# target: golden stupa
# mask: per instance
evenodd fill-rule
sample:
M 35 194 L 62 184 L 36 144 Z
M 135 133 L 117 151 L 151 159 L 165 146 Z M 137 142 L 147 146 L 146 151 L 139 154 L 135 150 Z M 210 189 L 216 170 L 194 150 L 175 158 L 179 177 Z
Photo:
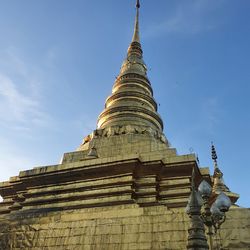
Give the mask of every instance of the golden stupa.
M 188 236 L 189 220 L 185 210 L 191 190 L 191 176 L 194 168 L 195 177 L 193 186 L 197 186 L 204 179 L 213 186 L 213 196 L 218 195 L 218 188 L 224 188 L 234 205 L 239 196 L 231 191 L 221 183 L 221 171 L 216 170 L 214 176 L 210 176 L 208 168 L 199 167 L 195 154 L 178 155 L 175 149 L 171 148 L 163 132 L 163 122 L 157 111 L 157 104 L 153 97 L 152 87 L 147 75 L 147 68 L 143 60 L 143 53 L 140 41 L 139 30 L 139 12 L 140 4 L 137 0 L 134 34 L 125 59 L 113 86 L 111 95 L 107 98 L 103 112 L 98 116 L 97 129 L 85 137 L 76 151 L 65 153 L 60 164 L 40 167 L 25 171 L 21 171 L 18 176 L 12 177 L 8 181 L 0 183 L 0 195 L 4 198 L 0 205 L 0 250 L 38 250 L 43 249 L 54 250 L 58 249 L 67 250 L 99 250 L 103 249 L 118 250 L 160 249 L 177 250 L 186 249 Z M 214 249 L 250 249 L 250 210 L 233 205 L 227 215 L 227 219 L 214 237 Z

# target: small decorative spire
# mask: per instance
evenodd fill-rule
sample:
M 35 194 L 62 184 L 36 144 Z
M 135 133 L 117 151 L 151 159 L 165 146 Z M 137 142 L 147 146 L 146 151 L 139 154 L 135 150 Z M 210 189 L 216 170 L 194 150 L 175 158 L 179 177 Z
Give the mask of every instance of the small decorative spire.
M 136 8 L 140 8 L 140 2 L 141 1 L 137 0 L 136 7 Z
M 231 192 L 230 190 L 224 182 L 223 173 L 220 169 L 217 162 L 217 155 L 215 147 L 212 141 L 211 149 L 211 153 L 214 164 L 214 169 L 212 185 L 212 194 L 214 195 L 218 195 L 222 192 L 226 193 L 226 195 L 230 198 L 233 203 L 235 203 L 239 197 L 239 195 Z
M 137 0 L 136 5 L 136 17 L 135 21 L 134 32 L 132 40 L 132 42 L 136 42 L 140 43 L 139 30 L 139 12 L 140 4 L 139 0 Z
M 214 162 L 215 166 L 217 166 L 217 155 L 215 147 L 213 144 L 213 142 L 211 143 L 212 145 L 211 149 L 212 157 L 212 158 Z
M 196 158 L 198 165 L 200 165 L 199 157 L 197 153 Z
M 97 150 L 96 149 L 94 144 L 93 144 L 89 151 L 87 155 L 87 157 L 96 158 L 98 158 Z

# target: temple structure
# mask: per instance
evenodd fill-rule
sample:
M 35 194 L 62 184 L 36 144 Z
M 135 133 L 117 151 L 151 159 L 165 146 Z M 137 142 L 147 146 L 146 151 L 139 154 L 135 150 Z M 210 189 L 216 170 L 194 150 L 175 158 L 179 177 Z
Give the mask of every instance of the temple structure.
M 18 176 L 12 177 L 8 181 L 0 183 L 0 194 L 3 198 L 0 208 L 0 249 L 5 250 L 13 249 L 17 250 L 26 249 L 72 249 L 76 250 L 123 249 L 135 250 L 144 249 L 186 249 L 189 223 L 189 219 L 185 212 L 185 208 L 191 191 L 191 176 L 194 169 L 193 190 L 204 179 L 213 186 L 213 197 L 217 196 L 221 191 L 226 192 L 234 205 L 239 196 L 229 190 L 222 181 L 222 173 L 219 169 L 216 161 L 214 176 L 210 176 L 209 169 L 199 167 L 194 154 L 178 155 L 175 149 L 171 148 L 163 132 L 163 122 L 157 111 L 157 104 L 153 97 L 152 86 L 147 76 L 147 69 L 143 56 L 139 33 L 139 14 L 140 4 L 137 0 L 134 33 L 119 74 L 114 83 L 111 95 L 107 98 L 103 112 L 98 116 L 97 129 L 83 139 L 82 143 L 76 151 L 65 153 L 60 164 L 41 167 L 25 171 L 21 171 Z M 214 245 L 219 249 L 250 249 L 250 210 L 233 205 L 228 214 L 227 219 L 218 233 L 214 237 Z

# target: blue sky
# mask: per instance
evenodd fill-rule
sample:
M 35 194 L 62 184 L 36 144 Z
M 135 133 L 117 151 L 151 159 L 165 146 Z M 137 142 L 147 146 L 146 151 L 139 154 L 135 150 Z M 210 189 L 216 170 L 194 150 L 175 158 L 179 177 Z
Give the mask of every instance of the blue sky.
M 0 141 L 1 155 L 0 159 L 1 181 L 7 180 L 11 176 L 18 175 L 19 171 L 32 168 L 36 166 L 50 165 L 58 163 L 63 153 L 72 151 L 80 145 L 82 138 L 95 129 L 98 114 L 103 110 L 106 97 L 111 93 L 111 88 L 120 68 L 132 35 L 135 11 L 134 1 L 115 0 L 95 1 L 80 0 L 68 1 L 45 0 L 41 1 L 25 0 L 1 0 L 0 17 Z M 140 26 L 144 58 L 149 70 L 148 73 L 165 127 L 165 134 L 180 155 L 194 152 L 198 154 L 201 166 L 209 166 L 213 171 L 210 148 L 212 140 L 217 148 L 219 166 L 224 173 L 225 181 L 232 191 L 241 194 L 239 205 L 250 207 L 250 193 L 249 189 L 250 167 L 249 159 L 250 123 L 250 45 L 250 2 L 246 0 L 235 1 L 221 0 L 161 0 L 155 1 L 145 0 L 141 3 Z

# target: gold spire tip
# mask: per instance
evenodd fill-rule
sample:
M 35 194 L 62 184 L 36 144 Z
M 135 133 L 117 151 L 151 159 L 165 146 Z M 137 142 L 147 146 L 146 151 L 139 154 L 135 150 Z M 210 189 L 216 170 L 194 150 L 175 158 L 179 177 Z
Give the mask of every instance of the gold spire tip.
M 135 21 L 134 32 L 132 40 L 132 42 L 136 42 L 140 43 L 139 30 L 139 12 L 140 4 L 139 0 L 137 0 L 136 5 L 136 14 Z
M 137 0 L 136 4 L 136 8 L 140 8 L 140 2 L 141 1 Z

